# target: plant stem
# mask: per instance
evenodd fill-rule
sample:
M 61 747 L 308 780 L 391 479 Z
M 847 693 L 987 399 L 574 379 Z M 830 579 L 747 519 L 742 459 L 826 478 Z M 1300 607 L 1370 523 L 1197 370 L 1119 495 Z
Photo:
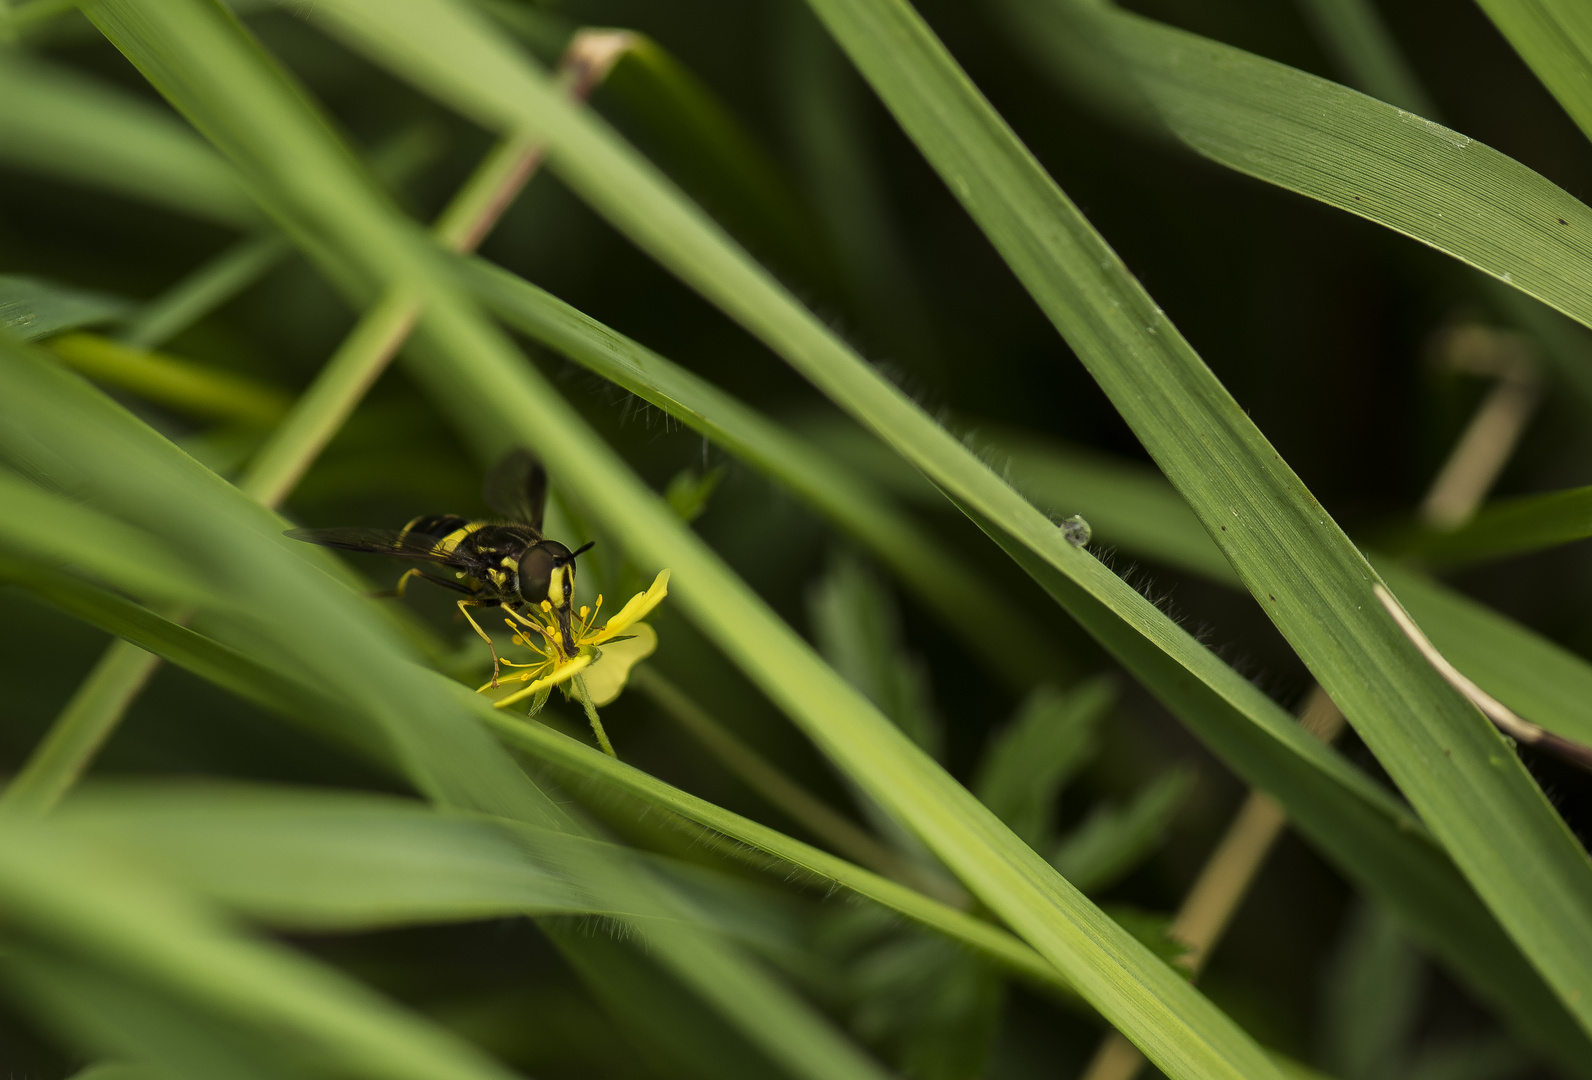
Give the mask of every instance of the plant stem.
M 574 687 L 589 722 L 601 748 L 606 754 L 617 759 L 617 756 L 607 736 L 582 675 L 577 674 L 573 678 Z
M 239 488 L 273 510 L 283 502 L 404 343 L 421 313 L 417 299 L 404 292 L 394 290 L 367 312 L 267 441 L 239 481 Z M 107 649 L 20 771 L 0 794 L 0 812 L 46 815 L 84 772 L 161 662 L 159 658 L 119 639 Z M 509 137 L 495 146 L 435 222 L 434 231 L 440 243 L 460 253 L 474 250 L 538 169 L 544 150 L 521 138 Z M 604 79 L 630 42 L 631 34 L 585 30 L 573 39 L 560 66 L 560 76 L 572 97 L 583 99 Z M 192 613 L 176 613 L 176 620 L 183 623 Z

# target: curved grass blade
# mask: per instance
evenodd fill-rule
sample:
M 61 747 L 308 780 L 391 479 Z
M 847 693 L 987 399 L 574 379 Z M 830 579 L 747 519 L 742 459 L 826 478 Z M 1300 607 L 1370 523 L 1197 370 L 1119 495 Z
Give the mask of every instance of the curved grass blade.
M 123 317 L 133 305 L 131 301 L 107 294 L 65 286 L 17 275 L 0 275 L 0 326 L 21 340 L 31 341 L 65 331 Z
M 1584 4 L 1563 0 L 1477 0 L 1483 10 L 1588 137 L 1592 140 L 1592 13 Z
M 921 601 L 941 615 L 946 626 L 1010 682 L 1024 688 L 1042 680 L 1063 684 L 1079 675 L 1058 643 L 1007 602 L 964 561 L 950 555 L 917 525 L 806 440 L 799 439 L 717 387 L 509 272 L 480 261 L 467 262 L 464 280 L 475 294 L 508 324 L 620 386 L 710 438 L 743 461 L 784 484 L 868 548 L 914 589 Z
M 405 5 L 404 13 L 436 18 L 417 27 L 386 7 L 378 20 L 361 3 L 340 3 L 317 10 L 354 22 L 364 44 L 490 123 L 537 125 L 560 150 L 565 175 L 610 217 L 781 352 L 862 419 L 900 447 L 939 483 L 966 496 L 970 509 L 983 504 L 1049 562 L 1029 569 L 1041 574 L 1053 565 L 1087 583 L 1087 591 L 1053 589 L 1097 632 L 1133 656 L 1134 671 L 1150 670 L 1152 681 L 1187 695 L 1187 675 L 1181 669 L 1196 671 L 1220 691 L 1202 706 L 1213 723 L 1230 718 L 1225 701 L 1242 702 L 1241 712 L 1263 716 L 1270 704 L 1166 621 L 1164 616 L 1088 556 L 1081 554 L 979 462 L 861 362 L 606 134 L 548 97 L 545 87 L 492 39 L 477 34 L 475 27 L 450 21 L 450 13 L 424 4 Z M 446 378 L 430 375 L 437 396 L 473 407 L 490 393 L 504 423 L 551 460 L 562 455 L 561 473 L 592 477 L 577 488 L 619 535 L 631 536 L 637 549 L 674 564 L 679 580 L 714 577 L 711 566 L 683 560 L 688 547 L 664 542 L 672 522 L 650 520 L 647 496 L 596 465 L 601 447 L 556 429 L 561 418 L 550 414 L 544 402 L 553 395 L 544 383 L 526 386 L 529 374 L 501 363 L 489 349 L 465 350 L 456 343 L 469 333 L 459 322 L 450 322 L 453 359 Z M 780 687 L 785 673 L 772 670 L 767 655 L 746 656 L 744 635 L 733 629 L 747 610 L 728 611 L 721 596 L 717 610 L 697 605 L 683 588 L 680 596 L 703 625 L 726 627 L 720 643 L 767 686 Z M 1138 628 L 1123 637 L 1121 617 L 1147 629 L 1157 648 L 1176 652 L 1177 661 L 1156 672 L 1163 654 L 1134 656 L 1134 649 L 1144 645 Z M 1030 913 L 1009 906 L 1001 912 L 1044 950 L 1046 926 L 1018 921 Z M 1154 1046 L 1181 1064 L 1205 1050 L 1187 1041 Z M 812 702 L 775 695 L 796 718 L 811 717 Z M 1481 965 L 1510 964 L 1508 944 L 1487 948 Z M 845 763 L 846 744 L 830 741 L 815 721 L 812 727 L 825 749 Z M 1558 1011 L 1520 1010 L 1527 1024 Z M 1458 954 L 1470 952 L 1463 935 L 1448 940 Z M 463 377 L 476 388 L 465 398 L 455 382 Z M 1486 916 L 1472 922 L 1475 932 L 1485 933 Z M 1079 968 L 1063 963 L 1076 982 Z M 1400 889 L 1415 879 L 1400 874 Z M 1285 717 L 1278 730 L 1293 730 Z
M 1384 225 L 1471 265 L 1587 325 L 1592 323 L 1592 209 L 1526 166 L 1458 132 L 1338 84 L 1116 8 L 1083 0 L 1047 0 L 1039 4 L 1008 4 L 1028 43 L 1046 43 L 1045 23 L 1062 18 L 1069 29 L 1086 28 L 1096 47 L 1109 49 L 1167 128 L 1195 151 L 1230 168 Z
M 417 788 L 442 804 L 570 832 L 579 830 L 471 718 L 490 709 L 474 695 L 406 660 L 407 650 L 357 598 L 331 586 L 334 579 L 312 569 L 321 557 L 280 536 L 281 520 L 202 468 L 77 379 L 28 354 L 0 347 L 0 365 L 9 392 L 0 400 L 0 452 L 10 457 L 48 447 L 57 468 L 93 489 L 98 504 L 153 530 L 223 582 L 235 631 L 255 651 L 268 644 L 267 657 L 313 687 L 327 686 L 388 744 L 388 754 Z M 732 1018 L 771 1056 L 799 1075 L 877 1080 L 880 1070 L 809 1007 L 712 935 L 684 924 L 662 923 L 650 939 L 656 953 L 679 977 Z M 593 861 L 587 883 L 599 896 L 626 897 L 631 910 L 669 912 L 670 891 L 661 881 L 626 861 Z
M 93 187 L 107 189 L 226 225 L 243 228 L 257 224 L 263 217 L 244 191 L 231 167 L 169 112 L 78 74 L 21 57 L 14 49 L 0 54 L 0 99 L 8 103 L 0 115 L 0 160 Z
M 821 662 L 568 412 L 549 385 L 535 383 L 522 358 L 439 284 L 426 289 L 429 304 L 417 344 L 452 361 L 419 367 L 431 391 L 448 405 L 483 400 L 473 384 L 485 375 L 499 415 L 514 417 L 521 437 L 577 492 L 584 507 L 648 563 L 672 566 L 680 600 L 735 659 L 818 738 L 830 756 L 922 831 L 977 891 L 1039 945 L 1108 1014 L 1155 1045 L 1174 1072 L 1187 1076 L 1272 1075 L 1271 1065 L 1238 1029 L 1118 925 L 1085 901 Z M 367 195 L 368 184 L 295 94 L 286 94 L 235 28 L 210 9 L 191 4 L 118 2 L 94 3 L 89 14 L 161 89 L 269 193 L 265 202 L 328 250 L 331 266 L 373 280 L 426 282 L 435 256 L 381 201 Z M 366 9 L 382 27 L 404 27 L 410 9 L 383 5 Z M 546 105 L 551 89 L 533 77 L 527 107 Z M 449 69 L 446 24 L 440 39 L 425 47 Z M 468 61 L 491 71 L 491 53 Z M 463 18 L 457 8 L 436 8 L 443 16 Z
M 1501 500 L 1484 505 L 1467 523 L 1454 530 L 1409 529 L 1386 539 L 1383 545 L 1395 554 L 1443 568 L 1468 565 L 1559 546 L 1592 536 L 1592 486 L 1556 492 Z
M 1248 587 L 1367 742 L 1495 914 L 1587 1031 L 1592 1029 L 1592 999 L 1582 988 L 1592 982 L 1592 864 L 1499 735 L 1424 662 L 1371 595 L 1375 573 L 1105 244 L 988 106 L 908 6 L 888 0 L 843 4 L 814 0 L 814 6 L 897 117 L 1060 330 L 1229 558 Z M 1592 283 L 1592 260 L 1569 267 Z M 1223 84 L 1243 81 L 1240 73 L 1228 70 Z
M 513 1075 L 464 1042 L 400 1010 L 347 979 L 280 946 L 243 937 L 202 904 L 116 855 L 72 838 L 66 830 L 8 822 L 0 846 L 0 905 L 4 911 L 8 982 L 40 995 L 23 1000 L 89 1029 L 90 1019 L 73 1016 L 72 995 L 62 993 L 66 976 L 95 981 L 95 968 L 180 1002 L 187 1010 L 264 1034 L 286 1035 L 304 1057 L 337 1071 L 403 1080 L 509 1080 Z M 116 1022 L 107 1015 L 93 1022 L 101 1033 Z

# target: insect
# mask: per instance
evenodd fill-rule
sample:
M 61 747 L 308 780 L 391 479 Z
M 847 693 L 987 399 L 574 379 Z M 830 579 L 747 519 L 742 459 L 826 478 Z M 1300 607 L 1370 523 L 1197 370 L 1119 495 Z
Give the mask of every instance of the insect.
M 544 467 L 525 450 L 515 450 L 503 457 L 487 476 L 482 493 L 489 507 L 510 520 L 503 522 L 474 521 L 449 514 L 418 516 L 399 530 L 352 527 L 291 529 L 286 536 L 318 545 L 436 563 L 455 569 L 452 579 L 415 567 L 401 575 L 392 593 L 401 597 L 408 582 L 417 577 L 467 595 L 456 606 L 488 646 L 493 658 L 492 686 L 497 686 L 500 663 L 492 640 L 468 612 L 470 607 L 503 607 L 516 616 L 527 605 L 550 604 L 559 624 L 566 654 L 573 656 L 576 650 L 572 623 L 576 558 L 595 544 L 590 542 L 573 551 L 563 544 L 543 537 L 542 526 L 547 495 L 547 479 Z

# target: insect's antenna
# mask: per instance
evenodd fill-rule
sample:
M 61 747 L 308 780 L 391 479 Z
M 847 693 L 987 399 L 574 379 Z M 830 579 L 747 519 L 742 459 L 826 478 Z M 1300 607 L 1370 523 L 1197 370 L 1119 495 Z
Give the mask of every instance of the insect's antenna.
M 571 562 L 581 554 L 591 549 L 595 546 L 596 541 L 590 541 L 576 550 L 571 555 Z

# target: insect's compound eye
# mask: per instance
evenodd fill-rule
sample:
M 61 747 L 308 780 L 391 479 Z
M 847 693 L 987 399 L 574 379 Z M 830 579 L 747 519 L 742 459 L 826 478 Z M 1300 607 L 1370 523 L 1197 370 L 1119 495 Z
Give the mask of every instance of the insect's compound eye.
M 549 597 L 549 592 L 555 572 L 559 571 L 559 561 L 555 554 L 541 544 L 529 546 L 521 557 L 519 565 L 519 590 L 523 599 L 533 604 L 538 604 Z

